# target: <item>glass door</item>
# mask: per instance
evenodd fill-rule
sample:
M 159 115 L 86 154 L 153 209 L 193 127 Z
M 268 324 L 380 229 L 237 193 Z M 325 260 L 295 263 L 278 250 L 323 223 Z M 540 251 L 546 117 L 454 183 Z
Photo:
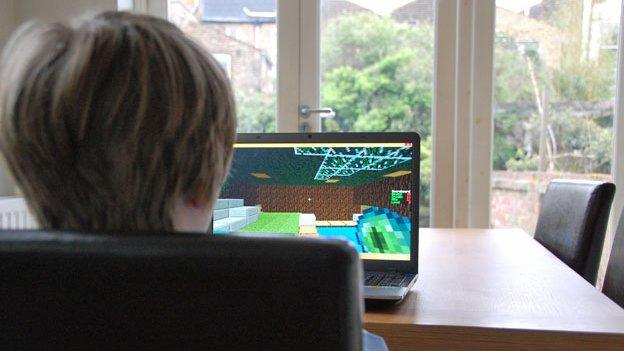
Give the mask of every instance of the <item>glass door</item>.
M 418 132 L 421 137 L 421 151 L 420 226 L 429 226 L 431 165 L 431 131 L 434 43 L 434 1 L 388 0 L 384 1 L 368 0 L 321 0 L 319 21 L 320 61 L 318 76 L 320 80 L 320 106 L 334 112 L 318 114 L 320 130 L 324 132 Z

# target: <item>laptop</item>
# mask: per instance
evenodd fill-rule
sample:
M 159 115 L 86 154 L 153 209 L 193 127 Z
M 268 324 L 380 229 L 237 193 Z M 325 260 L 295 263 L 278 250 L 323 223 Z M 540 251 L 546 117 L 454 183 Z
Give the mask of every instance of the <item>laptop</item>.
M 365 299 L 401 301 L 410 290 L 418 277 L 419 161 L 420 139 L 417 133 L 272 133 L 268 134 L 238 134 L 230 174 L 224 185 L 214 208 L 212 230 L 215 235 L 241 234 L 250 235 L 263 234 L 323 238 L 338 238 L 349 241 L 358 251 L 364 267 Z

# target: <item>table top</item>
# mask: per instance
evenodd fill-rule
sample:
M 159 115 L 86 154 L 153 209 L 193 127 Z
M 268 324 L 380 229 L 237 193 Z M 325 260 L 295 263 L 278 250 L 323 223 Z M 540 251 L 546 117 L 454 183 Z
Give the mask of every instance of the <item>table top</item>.
M 421 229 L 419 243 L 419 277 L 415 285 L 404 301 L 397 305 L 381 308 L 367 309 L 364 321 L 367 328 L 377 330 L 385 324 L 405 326 L 413 325 L 428 326 L 453 326 L 540 331 L 555 331 L 593 333 L 624 333 L 624 310 L 613 302 L 524 232 L 518 229 Z

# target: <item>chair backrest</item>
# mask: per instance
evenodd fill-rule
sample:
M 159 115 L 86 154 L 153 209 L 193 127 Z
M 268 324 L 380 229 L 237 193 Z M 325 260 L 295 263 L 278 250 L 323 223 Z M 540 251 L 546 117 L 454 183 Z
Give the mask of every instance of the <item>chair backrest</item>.
M 2 348 L 40 349 L 57 348 L 88 349 L 168 349 L 242 350 L 251 349 L 282 350 L 361 350 L 361 324 L 362 302 L 360 288 L 361 264 L 354 249 L 343 241 L 299 238 L 235 237 L 174 234 L 148 236 L 124 235 L 96 235 L 33 231 L 0 232 L 0 324 Z
M 616 231 L 606 272 L 603 288 L 604 293 L 623 308 L 624 308 L 624 210 L 623 210 L 619 220 L 619 224 Z
M 595 285 L 611 206 L 615 190 L 615 185 L 607 182 L 579 181 L 568 180 L 553 180 L 548 186 L 542 202 L 535 234 L 535 239 L 589 282 Z

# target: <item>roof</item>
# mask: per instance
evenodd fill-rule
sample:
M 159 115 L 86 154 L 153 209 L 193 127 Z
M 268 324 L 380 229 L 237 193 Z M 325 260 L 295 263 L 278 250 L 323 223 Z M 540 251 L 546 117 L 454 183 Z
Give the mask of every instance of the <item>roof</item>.
M 429 0 L 415 0 L 396 9 L 390 15 L 397 21 L 402 23 L 413 24 L 418 24 L 422 22 L 429 23 L 433 23 L 434 14 L 434 10 L 433 1 Z
M 230 0 L 226 1 L 220 0 L 201 0 L 201 19 L 203 22 L 222 23 L 276 23 L 276 0 Z

